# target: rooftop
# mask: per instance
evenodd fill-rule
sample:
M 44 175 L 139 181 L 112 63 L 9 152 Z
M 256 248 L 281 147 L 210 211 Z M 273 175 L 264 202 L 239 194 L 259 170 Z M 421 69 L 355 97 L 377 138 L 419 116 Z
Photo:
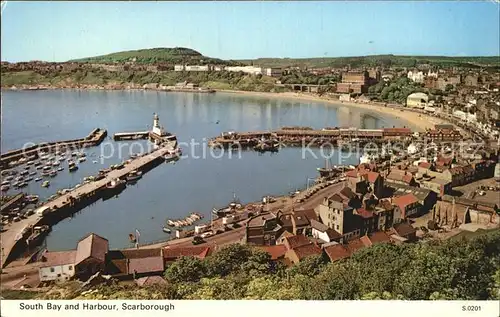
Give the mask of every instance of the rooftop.
M 76 265 L 80 263 L 90 257 L 97 259 L 103 262 L 105 261 L 105 257 L 108 250 L 108 240 L 93 233 L 91 233 L 80 240 L 77 245 L 75 264 Z
M 344 245 L 340 244 L 334 244 L 336 245 L 331 245 L 326 247 L 323 249 L 324 251 L 330 259 L 331 263 L 351 256 L 351 253 Z
M 42 260 L 43 265 L 42 263 L 41 267 L 47 267 L 58 266 L 62 265 L 73 264 L 75 263 L 76 255 L 76 250 L 72 250 L 70 251 L 48 251 L 44 252 Z

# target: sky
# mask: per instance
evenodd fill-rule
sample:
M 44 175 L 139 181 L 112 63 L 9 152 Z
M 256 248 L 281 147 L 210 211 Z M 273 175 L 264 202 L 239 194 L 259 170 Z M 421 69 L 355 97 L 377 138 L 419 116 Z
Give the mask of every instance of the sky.
M 489 0 L 480 2 L 451 1 L 439 2 L 405 2 L 401 1 L 317 2 L 310 1 L 296 2 L 190 2 L 8 2 L 2 12 L 1 31 L 1 60 L 12 62 L 35 60 L 59 61 L 99 55 L 126 50 L 160 47 L 186 47 L 194 49 L 207 56 L 225 59 L 250 59 L 262 57 L 285 57 L 294 58 L 356 56 L 380 54 L 416 55 L 477 56 L 499 56 L 499 4 Z

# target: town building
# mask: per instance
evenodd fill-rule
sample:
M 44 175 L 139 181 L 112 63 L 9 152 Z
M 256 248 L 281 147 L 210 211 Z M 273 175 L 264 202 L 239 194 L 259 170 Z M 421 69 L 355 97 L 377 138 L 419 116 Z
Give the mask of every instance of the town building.
M 123 280 L 128 279 L 134 279 L 154 275 L 162 275 L 165 269 L 165 265 L 163 257 L 163 253 L 161 248 L 152 248 L 150 249 L 140 249 L 118 250 L 112 250 L 108 252 L 106 259 L 106 268 L 105 272 L 115 278 Z
M 414 108 L 424 109 L 428 104 L 429 100 L 429 98 L 426 93 L 417 92 L 412 94 L 411 94 L 407 97 L 406 104 L 407 107 Z
M 343 239 L 348 240 L 359 236 L 361 231 L 361 220 L 359 215 L 355 214 L 353 207 L 349 206 L 345 199 L 343 199 L 339 194 L 335 194 L 327 198 L 323 199 L 322 203 L 315 208 L 315 209 L 322 223 L 339 233 Z
M 419 215 L 421 212 L 422 206 L 419 202 L 418 198 L 414 196 L 411 192 L 407 194 L 395 197 L 392 202 L 401 212 L 401 218 L 404 220 L 409 217 Z
M 266 213 L 268 214 L 263 214 L 250 218 L 246 225 L 245 235 L 244 239 L 246 243 L 250 244 L 261 245 L 274 245 L 279 236 L 283 233 L 284 230 L 278 222 L 278 217 L 273 213 Z
M 40 281 L 44 282 L 51 281 L 62 281 L 70 279 L 74 276 L 79 279 L 86 280 L 96 273 L 105 269 L 106 257 L 108 250 L 108 240 L 93 233 L 92 233 L 78 241 L 76 250 L 55 252 L 53 251 L 46 251 L 43 255 L 41 259 L 42 264 L 39 268 L 39 273 Z
M 293 264 L 297 264 L 302 260 L 307 257 L 315 255 L 320 255 L 322 252 L 321 248 L 316 244 L 309 240 L 306 236 L 302 235 L 292 235 L 294 236 L 285 237 L 277 243 L 280 245 L 284 245 L 287 250 L 284 257 Z
M 342 82 L 337 84 L 337 93 L 355 93 L 359 94 L 367 91 L 369 84 L 369 76 L 368 72 L 365 71 L 361 72 L 347 72 L 342 74 Z

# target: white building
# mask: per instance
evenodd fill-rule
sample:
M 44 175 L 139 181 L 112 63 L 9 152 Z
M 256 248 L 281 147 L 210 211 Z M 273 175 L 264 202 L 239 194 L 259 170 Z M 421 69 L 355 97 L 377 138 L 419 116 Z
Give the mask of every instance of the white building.
M 210 70 L 210 66 L 206 65 L 200 66 L 202 65 L 186 65 L 185 67 L 185 71 L 208 71 Z
M 44 254 L 46 260 L 39 269 L 39 277 L 41 282 L 53 281 L 57 281 L 61 282 L 71 279 L 75 274 L 75 267 L 74 269 L 77 250 L 70 251 L 48 252 Z
M 278 68 L 265 68 L 265 75 L 271 77 L 281 77 L 282 73 L 282 69 Z
M 175 65 L 174 67 L 174 71 L 183 71 L 185 70 L 185 66 L 183 65 Z
M 231 67 L 226 67 L 225 70 L 231 72 L 241 72 L 254 75 L 263 74 L 263 70 L 261 67 L 247 66 L 229 66 Z
M 311 218 L 312 236 L 315 238 L 323 241 L 327 243 L 331 242 L 335 240 L 340 240 L 342 237 L 339 233 L 325 225 Z
M 408 78 L 414 82 L 422 83 L 424 80 L 424 75 L 422 71 L 409 71 L 407 75 Z

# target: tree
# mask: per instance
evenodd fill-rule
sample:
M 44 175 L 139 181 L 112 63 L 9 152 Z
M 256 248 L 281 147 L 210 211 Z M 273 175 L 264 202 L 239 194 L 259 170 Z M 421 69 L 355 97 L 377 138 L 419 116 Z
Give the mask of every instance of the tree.
M 302 260 L 297 264 L 288 269 L 288 273 L 292 276 L 299 274 L 305 276 L 314 276 L 320 273 L 326 263 L 325 258 L 321 255 L 312 255 L 314 256 L 309 256 Z
M 204 262 L 197 258 L 193 257 L 182 257 L 168 266 L 165 272 L 165 277 L 168 281 L 173 282 L 195 282 L 206 275 L 207 270 Z
M 243 263 L 247 262 L 249 258 L 252 254 L 252 249 L 250 246 L 239 244 L 232 244 L 215 253 L 207 259 L 207 268 L 209 276 L 213 277 L 218 276 L 223 277 L 233 272 L 239 271 Z

